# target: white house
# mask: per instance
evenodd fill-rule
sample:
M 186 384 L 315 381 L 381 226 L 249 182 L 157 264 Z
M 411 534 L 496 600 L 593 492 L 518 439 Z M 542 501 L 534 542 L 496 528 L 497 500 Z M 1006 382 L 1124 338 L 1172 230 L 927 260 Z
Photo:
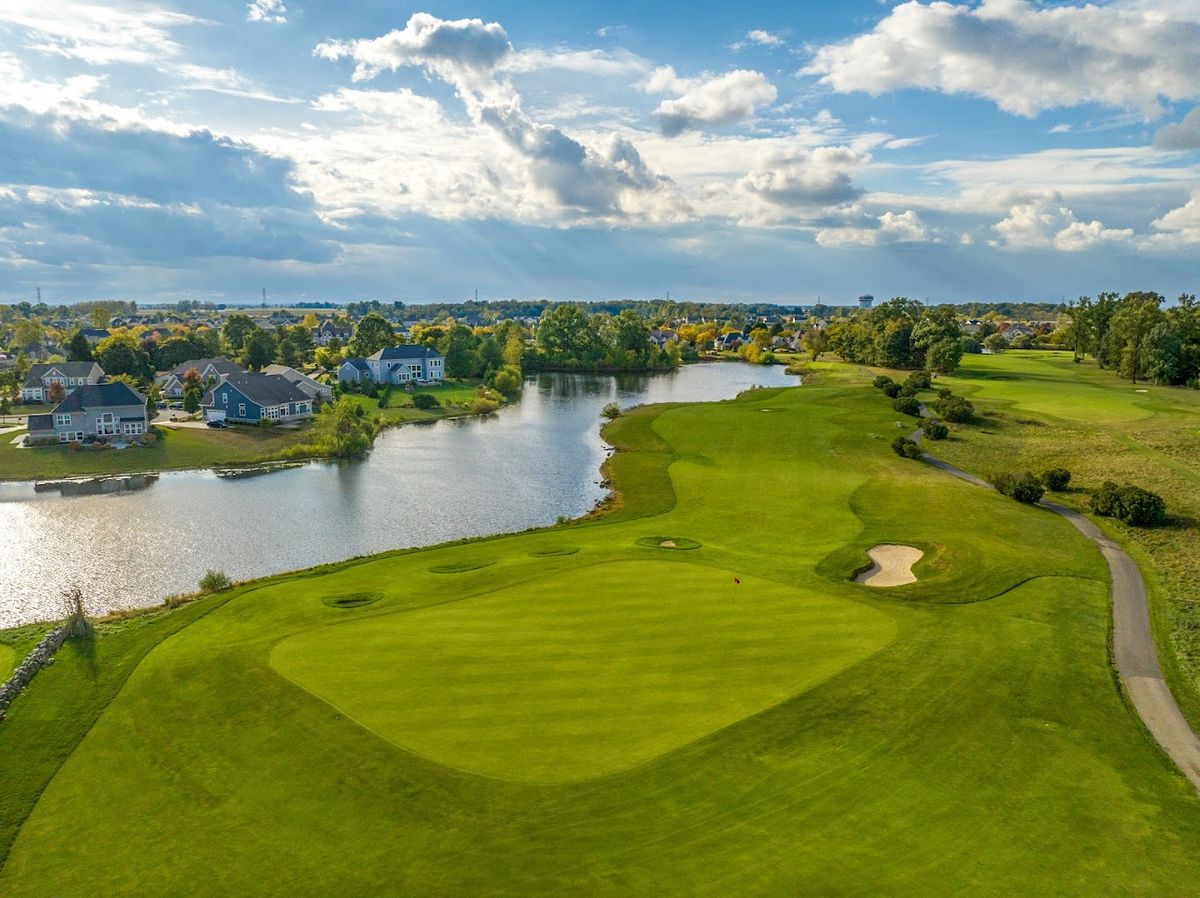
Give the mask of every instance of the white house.
M 32 366 L 21 388 L 20 395 L 21 401 L 26 403 L 50 401 L 50 391 L 53 384 L 61 385 L 64 391 L 63 395 L 68 396 L 79 386 L 97 384 L 104 378 L 104 372 L 96 362 L 61 362 L 50 364 L 37 364 Z

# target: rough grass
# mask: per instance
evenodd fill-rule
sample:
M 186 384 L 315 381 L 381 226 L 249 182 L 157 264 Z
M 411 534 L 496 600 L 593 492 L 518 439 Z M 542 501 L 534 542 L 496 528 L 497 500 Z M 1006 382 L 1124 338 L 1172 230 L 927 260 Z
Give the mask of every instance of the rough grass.
M 1178 894 L 1200 878 L 1200 801 L 1149 739 L 1117 690 L 1108 658 L 1109 608 L 1105 567 L 1091 545 L 1056 515 L 1009 501 L 892 454 L 879 436 L 894 432 L 895 416 L 854 369 L 821 366 L 821 382 L 712 405 L 637 409 L 605 427 L 619 451 L 607 465 L 620 494 L 612 515 L 561 528 L 377 558 L 261 583 L 158 642 L 118 690 L 88 691 L 60 664 L 38 678 L 43 699 L 13 706 L 27 718 L 96 719 L 83 741 L 31 740 L 28 731 L 0 723 L 0 783 L 36 768 L 47 785 L 38 804 L 2 793 L 0 820 L 24 822 L 0 875 L 0 894 L 312 893 L 682 895 Z M 880 593 L 817 569 L 835 555 L 851 567 L 881 541 L 935 548 L 915 583 Z M 643 533 L 688 533 L 704 551 L 648 553 L 635 542 Z M 365 591 L 384 597 L 352 616 L 320 603 L 320 596 Z M 471 564 L 484 554 L 497 562 L 483 571 L 445 578 L 429 568 Z M 859 646 L 883 620 L 891 637 L 872 650 Z M 584 549 L 578 556 L 529 556 L 557 544 Z M 825 611 L 803 620 L 809 601 Z
M 1075 366 L 1067 353 L 1009 352 L 992 356 L 967 356 L 960 375 L 938 381 L 968 396 L 987 417 L 984 425 L 956 428 L 954 438 L 937 444 L 936 455 L 973 472 L 1064 467 L 1074 474 L 1069 492 L 1055 495 L 1056 500 L 1087 510 L 1087 491 L 1108 480 L 1139 485 L 1163 495 L 1174 520 L 1168 527 L 1145 529 L 1129 527 L 1108 518 L 1099 522 L 1130 549 L 1143 571 L 1152 602 L 1152 618 L 1165 674 L 1194 728 L 1200 729 L 1200 547 L 1196 537 L 1200 516 L 1200 391 L 1128 383 L 1090 361 Z
M 13 670 L 20 659 L 14 649 L 8 645 L 0 644 L 0 682 L 6 679 Z

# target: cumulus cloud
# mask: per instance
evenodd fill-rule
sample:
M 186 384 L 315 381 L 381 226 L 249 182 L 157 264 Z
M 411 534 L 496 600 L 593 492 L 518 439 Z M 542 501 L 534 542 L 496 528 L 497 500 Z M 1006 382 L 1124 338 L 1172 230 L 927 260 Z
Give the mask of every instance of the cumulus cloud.
M 1200 107 L 1195 107 L 1178 123 L 1170 123 L 1159 128 L 1154 137 L 1154 146 L 1159 149 L 1168 150 L 1193 150 L 1200 149 Z
M 865 246 L 869 247 L 889 244 L 927 242 L 930 238 L 929 231 L 914 210 L 908 210 L 902 213 L 886 212 L 876 218 L 877 225 L 866 227 L 836 227 L 824 228 L 816 233 L 816 243 L 828 247 Z
M 755 168 L 737 183 L 740 189 L 771 204 L 789 209 L 820 208 L 850 203 L 864 192 L 852 183 L 849 171 L 866 163 L 870 158 L 845 146 L 792 149 L 770 153 L 761 158 Z
M 745 34 L 744 38 L 731 45 L 731 49 L 738 50 L 754 45 L 771 48 L 784 46 L 785 41 L 782 36 L 763 29 L 752 29 Z
M 120 63 L 157 65 L 164 59 L 178 55 L 181 48 L 171 35 L 172 29 L 187 25 L 203 24 L 203 20 L 178 12 L 147 6 L 129 9 L 83 0 L 5 0 L 0 6 L 0 24 L 12 26 L 24 33 L 26 47 L 41 52 L 80 60 L 92 65 L 103 66 Z
M 555 126 L 534 121 L 523 110 L 521 96 L 505 76 L 504 65 L 518 58 L 502 26 L 476 19 L 445 21 L 425 13 L 414 14 L 404 28 L 375 39 L 323 43 L 313 52 L 328 60 L 349 57 L 355 61 L 354 80 L 370 79 L 383 70 L 419 65 L 455 88 L 472 122 L 500 137 L 505 147 L 521 161 L 526 188 L 550 197 L 559 208 L 590 217 L 644 217 L 656 219 L 684 215 L 684 210 L 671 189 L 670 181 L 651 172 L 632 143 L 615 133 L 586 145 Z
M 451 82 L 459 81 L 466 73 L 490 73 L 511 53 L 513 48 L 503 27 L 498 23 L 485 23 L 479 19 L 442 20 L 428 13 L 417 13 L 411 16 L 403 29 L 397 29 L 377 38 L 346 41 L 326 41 L 314 48 L 314 56 L 331 60 L 350 58 L 355 62 L 354 81 L 369 80 L 384 71 L 413 66 L 421 66 Z
M 1099 220 L 1081 221 L 1070 208 L 1066 207 L 1058 195 L 1048 195 L 1012 206 L 1006 218 L 992 226 L 999 237 L 998 245 L 1019 249 L 1039 249 L 1052 248 L 1066 252 L 1076 252 L 1091 249 L 1102 244 L 1126 241 L 1133 238 L 1133 229 L 1108 229 Z
M 875 95 L 902 88 L 919 88 L 986 97 L 1008 112 L 1031 117 L 1044 110 L 1091 102 L 1158 115 L 1160 98 L 1177 101 L 1200 97 L 1200 12 L 1194 2 L 1160 4 L 1123 0 L 1103 5 L 1034 5 L 1026 0 L 984 0 L 976 6 L 913 0 L 896 6 L 869 32 L 818 49 L 803 73 L 817 75 L 823 83 L 840 92 L 862 91 Z
M 663 135 L 675 136 L 686 131 L 706 127 L 717 127 L 734 123 L 750 116 L 760 107 L 774 103 L 778 91 L 762 73 L 749 70 L 736 70 L 720 75 L 707 75 L 692 79 L 679 77 L 671 67 L 660 67 L 647 79 L 646 90 L 652 93 L 674 93 L 679 96 L 663 100 L 654 112 Z
M 286 24 L 288 10 L 283 0 L 252 0 L 247 6 L 247 11 L 246 15 L 247 21 L 275 24 Z
M 1174 250 L 1189 246 L 1200 245 L 1200 191 L 1196 191 L 1183 206 L 1173 209 L 1152 222 L 1152 227 L 1160 233 L 1152 234 L 1140 243 L 1147 249 Z

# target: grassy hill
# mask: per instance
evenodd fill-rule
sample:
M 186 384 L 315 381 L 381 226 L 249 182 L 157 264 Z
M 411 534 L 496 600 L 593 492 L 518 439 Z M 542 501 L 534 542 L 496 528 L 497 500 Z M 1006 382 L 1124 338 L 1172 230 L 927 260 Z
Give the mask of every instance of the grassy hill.
M 609 425 L 618 498 L 608 516 L 554 529 L 387 555 L 259 582 L 185 608 L 105 631 L 91 654 L 65 652 L 0 724 L 0 807 L 10 848 L 0 875 L 0 893 L 777 895 L 786 894 L 1181 894 L 1200 878 L 1200 801 L 1125 706 L 1109 667 L 1107 573 L 1098 553 L 1064 521 L 893 455 L 889 439 L 912 428 L 854 369 L 823 365 L 824 379 L 795 389 L 754 391 L 733 402 L 640 408 Z M 851 581 L 880 542 L 921 547 L 916 583 L 879 591 Z

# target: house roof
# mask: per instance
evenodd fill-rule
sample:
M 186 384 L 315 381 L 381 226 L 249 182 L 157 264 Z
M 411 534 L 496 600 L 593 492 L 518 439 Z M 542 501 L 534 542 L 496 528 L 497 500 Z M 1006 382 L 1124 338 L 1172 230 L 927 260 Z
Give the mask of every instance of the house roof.
M 78 387 L 55 408 L 54 413 L 64 413 L 111 406 L 136 405 L 144 405 L 147 398 L 123 382 L 117 381 L 103 384 L 86 384 Z
M 357 358 L 349 358 L 344 361 L 342 365 L 349 365 L 357 370 L 361 372 L 365 372 L 369 370 L 369 366 L 367 364 L 365 359 Z
M 42 378 L 52 369 L 60 372 L 67 378 L 89 377 L 99 366 L 94 362 L 58 362 L 60 363 L 38 364 L 32 365 L 23 386 L 28 387 L 34 387 L 41 386 Z M 98 373 L 103 374 L 102 369 Z
M 372 360 L 381 361 L 411 359 L 439 359 L 443 357 L 434 350 L 422 345 L 412 344 L 403 344 L 382 349 L 367 358 Z
M 319 383 L 309 376 L 304 374 L 289 366 L 275 364 L 271 364 L 262 369 L 264 374 L 282 376 L 293 384 L 306 383 L 314 387 L 321 389 L 329 389 L 326 386 Z
M 189 369 L 194 368 L 201 372 L 210 365 L 219 373 L 225 375 L 232 375 L 242 373 L 246 373 L 244 369 L 230 360 L 223 357 L 214 357 L 189 360 L 183 362 L 168 373 L 182 379 Z
M 29 432 L 48 430 L 53 430 L 52 415 L 48 414 L 35 414 L 28 416 L 27 423 L 27 428 Z
M 231 385 L 252 401 L 260 405 L 267 406 L 279 405 L 290 402 L 306 402 L 310 400 L 309 396 L 301 391 L 284 377 L 277 374 L 245 373 L 228 377 L 222 383 L 215 386 L 206 394 L 203 404 L 212 406 L 214 393 L 223 386 Z
M 105 339 L 110 335 L 108 330 L 99 328 L 83 328 L 78 332 L 86 337 L 95 337 L 101 339 Z

